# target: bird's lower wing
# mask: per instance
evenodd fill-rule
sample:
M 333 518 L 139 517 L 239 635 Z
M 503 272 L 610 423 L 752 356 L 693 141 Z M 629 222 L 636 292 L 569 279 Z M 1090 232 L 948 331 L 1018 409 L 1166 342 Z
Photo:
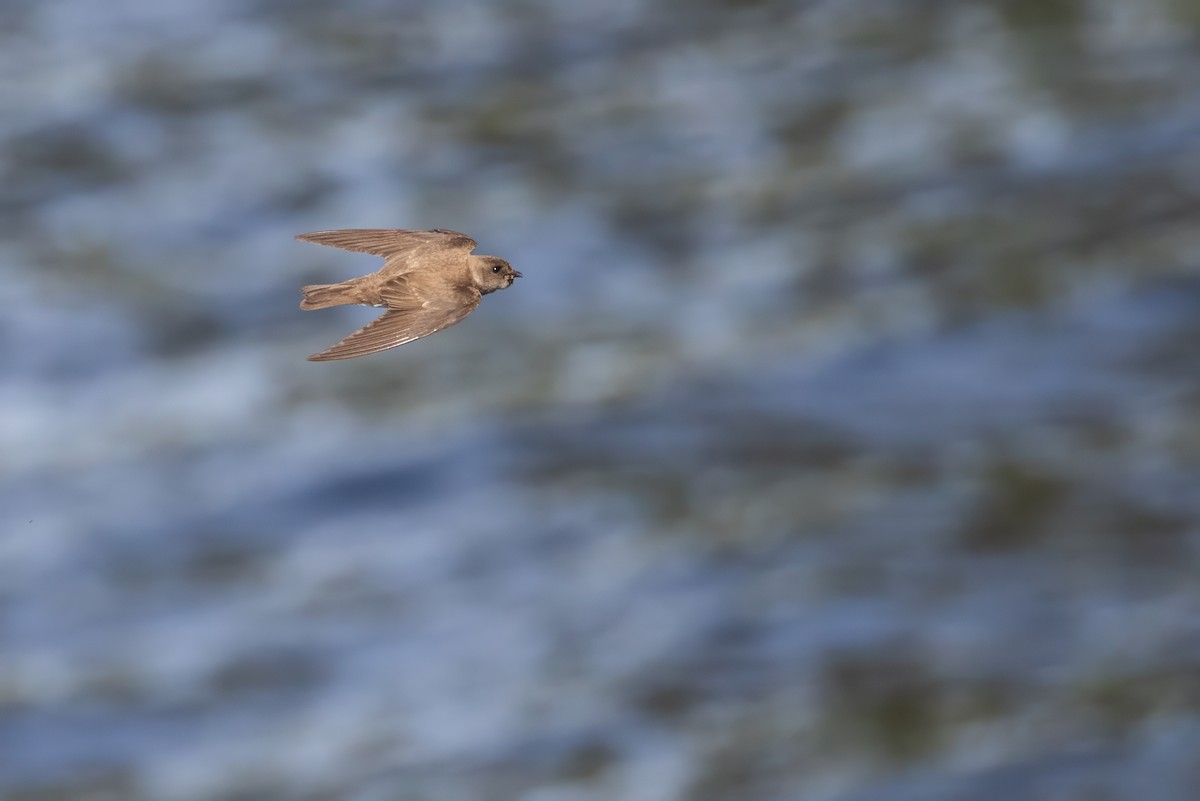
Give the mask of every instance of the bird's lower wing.
M 332 347 L 308 357 L 311 362 L 353 358 L 396 347 L 429 335 L 458 323 L 480 304 L 479 292 L 465 292 L 460 295 L 439 300 L 429 299 L 421 301 L 402 292 L 390 298 L 388 311 L 366 326 L 351 334 Z

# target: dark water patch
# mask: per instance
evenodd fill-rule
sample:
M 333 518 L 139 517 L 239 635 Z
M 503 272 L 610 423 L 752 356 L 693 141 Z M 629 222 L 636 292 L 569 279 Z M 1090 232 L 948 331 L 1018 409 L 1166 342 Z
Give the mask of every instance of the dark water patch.
M 424 464 L 380 465 L 371 468 L 351 471 L 329 479 L 303 492 L 297 500 L 309 509 L 348 510 L 361 510 L 381 506 L 393 509 L 439 496 L 444 486 L 445 478 L 436 465 Z
M 882 654 L 831 654 L 822 669 L 822 695 L 829 719 L 830 739 L 824 743 L 823 750 L 834 753 L 863 746 L 875 750 L 886 759 L 904 762 L 915 760 L 937 748 L 941 737 L 945 736 L 938 719 L 942 716 L 941 684 L 919 661 L 890 652 Z
M 208 678 L 207 687 L 213 696 L 227 699 L 250 695 L 278 696 L 311 693 L 328 679 L 329 670 L 323 658 L 314 652 L 291 648 L 267 648 L 241 654 L 233 660 L 217 666 Z
M 1026 548 L 1046 535 L 1054 512 L 1061 507 L 1070 487 L 1068 482 L 1029 469 L 1022 463 L 1011 462 L 990 465 L 984 479 L 986 497 L 977 508 L 977 517 L 964 525 L 964 543 L 968 548 L 986 551 Z
M 604 773 L 618 758 L 618 753 L 612 744 L 602 739 L 581 742 L 566 756 L 560 768 L 560 775 L 564 780 L 572 782 L 593 782 L 601 777 Z
M 47 125 L 8 139 L 8 152 L 3 173 L 3 194 L 6 204 L 22 207 L 64 194 L 92 191 L 121 184 L 133 178 L 134 168 L 99 132 L 95 121 L 80 120 Z
M 131 770 L 117 768 L 88 771 L 78 778 L 60 777 L 44 781 L 33 780 L 24 786 L 5 795 L 11 801 L 62 801 L 66 799 L 77 799 L 91 801 L 119 801 L 135 796 L 139 791 L 136 775 Z
M 277 96 L 276 82 L 264 77 L 203 75 L 187 57 L 187 45 L 175 45 L 173 49 L 147 53 L 123 67 L 115 77 L 114 99 L 122 104 L 165 119 L 194 117 L 241 106 L 263 105 Z

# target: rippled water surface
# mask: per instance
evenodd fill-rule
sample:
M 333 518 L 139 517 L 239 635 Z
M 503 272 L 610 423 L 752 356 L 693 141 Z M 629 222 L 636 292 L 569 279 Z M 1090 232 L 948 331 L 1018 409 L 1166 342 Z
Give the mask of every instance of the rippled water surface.
M 9 2 L 0 7 L 0 798 L 28 800 L 342 799 L 978 801 L 1191 800 L 1200 797 L 1200 225 L 1200 4 L 1186 0 L 684 2 L 272 2 Z M 527 276 L 453 329 L 386 354 L 335 364 L 303 360 L 372 316 L 365 308 L 300 313 L 298 286 L 371 271 L 374 259 L 292 241 L 307 229 L 372 226 L 464 229 Z

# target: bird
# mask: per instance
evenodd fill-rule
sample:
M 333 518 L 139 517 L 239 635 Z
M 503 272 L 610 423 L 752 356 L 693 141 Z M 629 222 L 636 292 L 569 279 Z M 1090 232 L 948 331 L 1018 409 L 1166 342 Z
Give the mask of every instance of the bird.
M 338 283 L 302 286 L 301 310 L 321 309 L 340 305 L 359 304 L 387 309 L 382 315 L 329 348 L 306 357 L 310 362 L 355 358 L 400 346 L 457 324 L 479 305 L 483 296 L 508 287 L 523 274 L 497 256 L 471 255 L 478 243 L 466 234 L 446 229 L 418 230 L 388 229 L 342 229 L 298 234 L 295 239 L 351 251 L 369 253 L 386 259 L 379 271 Z

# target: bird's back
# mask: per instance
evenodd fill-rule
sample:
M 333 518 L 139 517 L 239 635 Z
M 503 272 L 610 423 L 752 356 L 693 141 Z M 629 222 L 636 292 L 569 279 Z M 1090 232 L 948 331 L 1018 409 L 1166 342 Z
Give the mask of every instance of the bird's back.
M 452 250 L 436 248 L 421 248 L 398 253 L 388 258 L 377 273 L 386 279 L 413 273 L 425 273 L 442 276 L 454 280 L 469 280 L 469 254 L 460 250 Z

